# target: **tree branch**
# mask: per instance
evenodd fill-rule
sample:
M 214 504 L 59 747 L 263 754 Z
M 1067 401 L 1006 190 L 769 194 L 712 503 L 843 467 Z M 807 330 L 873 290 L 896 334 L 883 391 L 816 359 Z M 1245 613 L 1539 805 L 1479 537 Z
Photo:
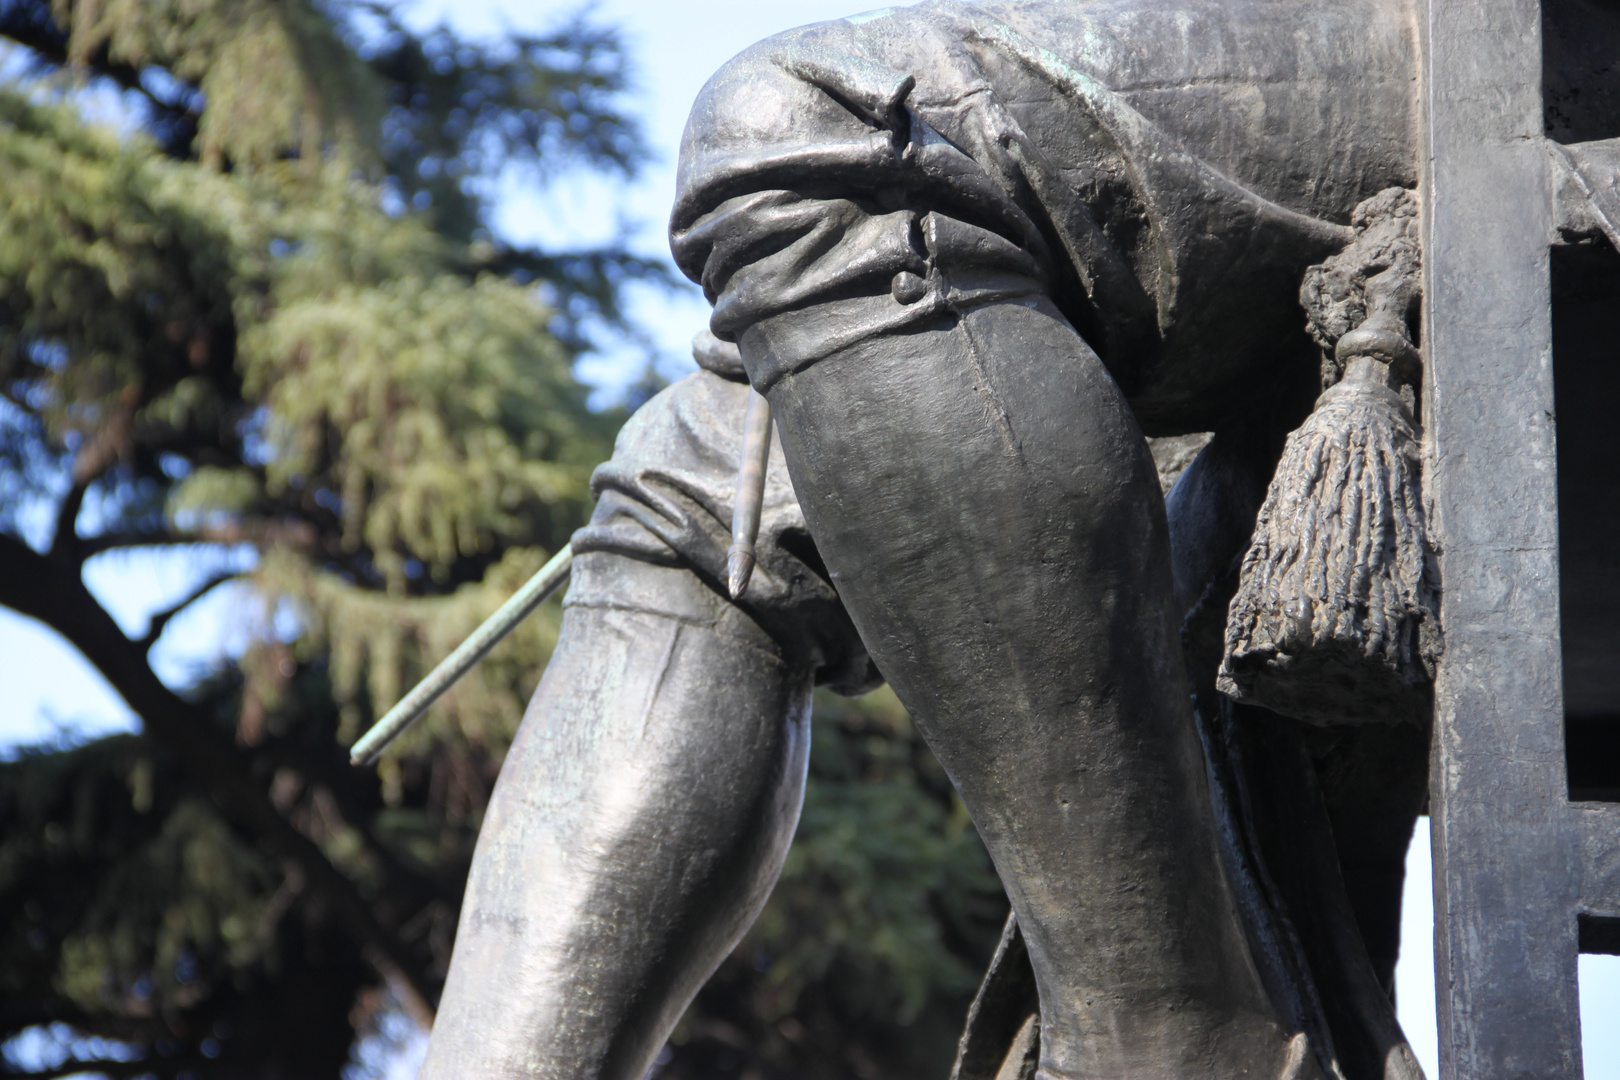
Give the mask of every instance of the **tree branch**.
M 83 561 L 80 552 L 80 538 L 77 532 L 76 523 L 91 480 L 75 478 L 58 509 L 49 553 L 52 558 Z
M 140 532 L 113 532 L 78 539 L 76 547 L 83 560 L 105 552 L 130 548 L 193 545 L 213 542 L 201 532 L 178 530 L 160 529 Z
M 206 580 L 175 604 L 150 616 L 147 632 L 136 644 L 145 653 L 149 653 L 160 637 L 167 624 L 182 611 L 220 585 L 243 576 L 240 571 L 228 571 L 215 574 Z
M 82 62 L 85 68 L 111 81 L 123 90 L 139 93 L 152 107 L 155 133 L 166 153 L 173 157 L 189 159 L 192 140 L 195 136 L 198 116 L 192 100 L 168 101 L 157 95 L 144 83 L 140 67 L 113 58 L 109 44 L 104 43 Z M 28 48 L 47 64 L 58 67 L 69 65 L 68 34 L 54 21 L 49 3 L 31 2 L 0 5 L 0 35 Z M 193 99 L 198 92 L 190 84 L 180 83 Z
M 52 558 L 82 564 L 86 557 L 77 529 L 77 520 L 90 485 L 104 474 L 122 457 L 127 457 L 135 415 L 144 400 L 142 385 L 130 384 L 120 393 L 118 404 L 104 424 L 75 455 L 70 472 L 71 485 L 58 509 L 49 553 Z
M 236 522 L 208 525 L 196 530 L 157 529 L 148 531 L 107 533 L 81 539 L 77 546 L 84 559 L 109 551 L 135 547 L 152 547 L 197 544 L 216 544 L 227 545 L 251 542 L 263 546 L 288 546 L 307 551 L 314 547 L 317 539 L 314 527 L 306 522 L 289 519 L 281 521 L 258 521 Z
M 350 765 L 345 752 L 334 750 L 332 755 L 319 755 L 289 739 L 272 737 L 256 747 L 257 754 L 274 765 L 284 766 L 302 774 L 310 783 L 322 785 L 330 792 L 345 823 L 358 832 L 372 855 L 395 881 L 413 894 L 414 901 L 424 906 L 435 901 L 449 904 L 453 910 L 460 905 L 462 898 L 460 884 L 443 881 L 429 871 L 415 865 L 383 841 L 368 821 L 361 793 L 356 791 L 356 778 L 363 775 Z
M 101 672 L 141 719 L 146 733 L 170 749 L 185 770 L 200 781 L 225 819 L 253 841 L 262 841 L 299 866 L 311 886 L 359 941 L 376 949 L 395 971 L 383 971 L 385 978 L 397 973 L 404 985 L 420 997 L 426 1010 L 433 984 L 421 962 L 377 918 L 371 906 L 313 842 L 276 811 L 262 783 L 229 736 L 205 711 L 171 691 L 152 671 L 141 645 L 125 636 L 84 584 L 77 565 L 41 555 L 18 539 L 0 533 L 0 604 L 45 623 L 64 637 Z

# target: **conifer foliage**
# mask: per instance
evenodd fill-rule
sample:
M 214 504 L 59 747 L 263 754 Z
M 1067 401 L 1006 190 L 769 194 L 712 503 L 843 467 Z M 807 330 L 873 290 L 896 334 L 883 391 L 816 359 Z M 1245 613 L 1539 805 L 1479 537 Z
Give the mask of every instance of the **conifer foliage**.
M 0 603 L 52 626 L 92 662 L 140 716 L 143 734 L 25 756 L 0 768 L 0 1034 L 68 1032 L 44 1063 L 65 1074 L 88 1052 L 109 1075 L 335 1077 L 383 993 L 424 1018 L 442 980 L 475 826 L 496 767 L 556 631 L 555 614 L 538 616 L 455 691 L 379 774 L 350 770 L 341 749 L 564 542 L 588 509 L 588 470 L 607 455 L 619 416 L 590 412 L 570 369 L 583 318 L 615 318 L 618 284 L 659 271 L 619 250 L 548 254 L 496 243 L 484 228 L 480 185 L 508 163 L 629 171 L 643 152 L 635 126 L 619 109 L 624 57 L 613 33 L 575 21 L 549 37 L 482 45 L 444 30 L 414 36 L 383 11 L 293 0 L 0 0 L 0 33 L 13 42 L 0 112 Z M 85 561 L 119 548 L 182 546 L 223 568 L 196 595 L 240 577 L 264 615 L 242 662 L 180 695 L 156 678 L 147 655 L 173 612 L 157 615 L 142 640 L 126 636 L 81 580 Z M 119 104 L 121 131 L 87 122 L 84 105 L 95 96 Z M 55 530 L 26 527 L 48 510 Z
M 0 1075 L 358 1079 L 376 1071 L 361 1049 L 401 1013 L 426 1025 L 443 980 L 475 834 L 495 773 L 558 631 L 555 605 L 529 620 L 371 771 L 349 768 L 344 748 L 564 543 L 589 510 L 588 471 L 607 456 L 622 413 L 591 412 L 570 368 L 592 324 L 621 322 L 621 286 L 664 271 L 617 248 L 545 252 L 504 243 L 486 228 L 489 179 L 515 165 L 541 184 L 569 167 L 629 174 L 645 156 L 635 123 L 624 112 L 625 54 L 614 32 L 575 18 L 550 33 L 487 43 L 406 29 L 386 6 L 321 0 L 0 0 L 0 266 L 0 604 L 53 627 L 100 671 L 140 718 L 141 733 L 24 752 L 0 772 Z M 667 1076 L 817 1078 L 941 1074 L 1006 904 L 962 807 L 891 695 L 854 703 L 819 697 L 810 787 L 798 841 L 767 913 L 681 1023 L 662 1066 Z M 133 638 L 83 583 L 86 562 L 132 547 L 186 550 L 215 572 Z M 259 613 L 245 654 L 180 693 L 156 677 L 149 654 L 171 619 L 220 586 Z M 86 104 L 112 100 L 119 126 L 90 123 Z

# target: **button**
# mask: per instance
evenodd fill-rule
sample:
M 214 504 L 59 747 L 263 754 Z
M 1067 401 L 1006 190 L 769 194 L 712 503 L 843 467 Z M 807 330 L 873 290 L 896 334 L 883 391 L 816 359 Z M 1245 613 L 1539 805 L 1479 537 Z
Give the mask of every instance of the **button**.
M 891 290 L 893 296 L 900 304 L 907 305 L 916 303 L 927 294 L 928 286 L 924 279 L 909 271 L 902 271 L 893 278 Z

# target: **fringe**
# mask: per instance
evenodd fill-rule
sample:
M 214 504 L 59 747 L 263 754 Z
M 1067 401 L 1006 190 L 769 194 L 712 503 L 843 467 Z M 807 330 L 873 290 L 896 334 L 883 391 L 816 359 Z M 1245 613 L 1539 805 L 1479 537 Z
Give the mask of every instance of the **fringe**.
M 1419 437 L 1412 417 L 1400 396 L 1383 384 L 1349 378 L 1325 391 L 1308 420 L 1289 437 L 1241 569 L 1239 589 L 1229 607 L 1225 651 L 1216 686 L 1232 698 L 1316 724 L 1421 721 L 1429 714 L 1434 662 L 1441 648 L 1436 592 L 1420 491 Z

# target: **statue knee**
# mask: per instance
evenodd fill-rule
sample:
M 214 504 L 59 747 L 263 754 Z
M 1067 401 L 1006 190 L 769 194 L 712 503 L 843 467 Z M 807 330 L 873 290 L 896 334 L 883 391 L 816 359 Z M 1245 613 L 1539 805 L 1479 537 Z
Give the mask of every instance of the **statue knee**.
M 737 342 L 753 386 L 765 393 L 781 378 L 864 339 L 936 325 L 986 303 L 1046 295 L 1049 259 L 1044 236 L 1004 182 L 1009 163 L 944 135 L 932 125 L 947 120 L 913 101 L 921 81 L 926 95 L 951 95 L 980 80 L 974 62 L 944 27 L 896 11 L 882 18 L 897 25 L 880 32 L 848 20 L 795 30 L 759 43 L 727 64 L 706 86 L 691 115 L 683 142 L 671 241 L 677 263 L 715 305 L 710 327 L 720 339 Z M 928 34 L 939 38 L 941 62 L 914 70 L 909 55 Z
M 905 99 L 916 81 L 909 75 L 858 55 L 844 20 L 793 29 L 760 41 L 727 62 L 706 83 L 694 103 L 682 140 L 680 187 L 702 186 L 703 174 L 711 168 L 729 168 L 733 155 L 769 148 L 777 154 L 790 153 L 794 148 L 834 146 L 844 142 L 866 144 L 885 127 L 889 136 L 905 137 Z

